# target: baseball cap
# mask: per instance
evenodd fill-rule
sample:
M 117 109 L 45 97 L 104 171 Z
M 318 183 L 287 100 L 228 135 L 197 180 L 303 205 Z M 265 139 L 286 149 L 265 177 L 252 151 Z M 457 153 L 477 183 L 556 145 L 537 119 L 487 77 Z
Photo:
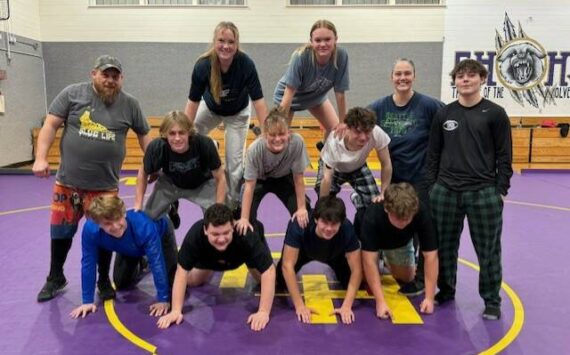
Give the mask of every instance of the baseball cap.
M 120 72 L 122 72 L 122 66 L 119 60 L 115 57 L 108 55 L 101 55 L 103 56 L 99 56 L 96 60 L 93 68 L 96 69 L 103 71 L 110 68 L 114 68 Z

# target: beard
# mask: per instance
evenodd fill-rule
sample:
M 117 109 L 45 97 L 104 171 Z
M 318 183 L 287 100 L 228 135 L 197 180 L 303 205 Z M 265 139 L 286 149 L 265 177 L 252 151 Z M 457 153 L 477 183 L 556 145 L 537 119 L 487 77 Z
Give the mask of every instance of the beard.
M 116 84 L 112 87 L 105 86 L 104 84 L 93 81 L 93 85 L 98 96 L 107 106 L 112 104 L 116 99 L 121 90 L 121 86 L 118 84 Z

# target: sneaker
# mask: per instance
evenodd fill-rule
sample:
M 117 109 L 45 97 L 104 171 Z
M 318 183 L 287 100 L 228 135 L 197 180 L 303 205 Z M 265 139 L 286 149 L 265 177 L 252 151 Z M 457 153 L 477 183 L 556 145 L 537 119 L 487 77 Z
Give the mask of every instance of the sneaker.
M 116 297 L 116 293 L 109 279 L 108 279 L 101 281 L 101 280 L 97 283 L 99 294 L 100 299 L 104 301 L 117 298 Z
M 442 305 L 450 301 L 453 301 L 455 297 L 454 296 L 440 291 L 440 292 L 437 293 L 434 298 L 434 303 L 437 305 Z
M 324 145 L 323 141 L 319 141 L 316 143 L 316 147 L 319 152 L 322 151 L 322 150 L 324 146 Z
M 415 282 L 412 281 L 404 284 L 400 286 L 399 291 L 400 294 L 411 297 L 412 296 L 416 296 L 424 293 L 425 290 L 424 287 L 418 287 Z
M 170 207 L 168 214 L 169 217 L 172 222 L 174 229 L 178 229 L 180 226 L 181 221 L 178 212 L 178 201 L 175 201 L 177 202 L 171 204 Z
M 486 320 L 499 320 L 501 316 L 501 310 L 499 306 L 495 306 L 487 305 L 482 315 L 482 318 Z
M 50 279 L 49 276 L 46 282 L 40 291 L 37 296 L 37 302 L 44 302 L 53 299 L 67 284 L 65 277 L 54 279 Z

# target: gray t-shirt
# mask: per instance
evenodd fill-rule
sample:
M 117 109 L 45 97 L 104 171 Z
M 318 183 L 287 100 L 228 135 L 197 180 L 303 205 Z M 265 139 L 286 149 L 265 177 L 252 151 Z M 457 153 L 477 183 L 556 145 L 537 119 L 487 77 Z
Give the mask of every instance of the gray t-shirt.
M 305 50 L 301 53 L 295 53 L 292 58 L 287 71 L 278 83 L 274 93 L 274 101 L 278 106 L 282 100 L 286 86 L 294 87 L 296 90 L 291 106 L 291 110 L 296 111 L 300 111 L 308 109 L 318 105 L 326 100 L 328 91 L 333 87 L 335 92 L 346 92 L 349 88 L 348 54 L 344 48 L 337 47 L 336 56 L 336 68 L 333 60 L 330 60 L 325 66 L 319 66 L 313 58 L 313 50 L 310 48 Z
M 150 129 L 137 100 L 126 92 L 121 92 L 112 104 L 107 106 L 97 95 L 94 90 L 91 82 L 71 84 L 58 94 L 49 107 L 49 113 L 65 119 L 65 126 L 60 145 L 61 162 L 55 180 L 65 185 L 88 190 L 107 190 L 117 188 L 121 166 L 126 153 L 125 140 L 129 128 L 142 135 L 147 134 Z
M 296 133 L 292 133 L 287 148 L 281 152 L 277 154 L 270 152 L 267 147 L 267 142 L 263 136 L 256 139 L 247 150 L 245 166 L 244 179 L 249 180 L 264 180 L 268 178 L 277 178 L 285 176 L 291 173 L 303 173 L 310 163 L 307 151 L 302 137 Z

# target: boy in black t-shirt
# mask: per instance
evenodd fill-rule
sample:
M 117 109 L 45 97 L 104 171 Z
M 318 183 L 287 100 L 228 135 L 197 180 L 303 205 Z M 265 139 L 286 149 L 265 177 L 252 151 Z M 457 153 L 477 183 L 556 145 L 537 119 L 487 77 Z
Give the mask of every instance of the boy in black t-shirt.
M 378 268 L 378 255 L 381 250 L 385 260 L 389 266 L 393 277 L 398 281 L 404 283 L 412 282 L 415 276 L 416 268 L 413 242 L 414 234 L 418 235 L 421 250 L 424 257 L 425 285 L 425 297 L 420 306 L 420 311 L 429 314 L 434 312 L 434 297 L 438 271 L 437 242 L 435 231 L 430 218 L 429 211 L 421 204 L 413 187 L 407 183 L 390 184 L 385 192 L 383 203 L 370 205 L 365 212 L 362 223 L 360 237 L 362 245 L 362 256 L 364 272 L 368 285 L 376 300 L 376 315 L 382 319 L 392 315 L 384 299 L 381 286 L 381 280 Z
M 193 125 L 185 114 L 180 111 L 171 111 L 164 118 L 160 128 L 161 138 L 154 139 L 147 148 L 143 160 L 143 164 L 138 173 L 134 210 L 141 210 L 149 176 L 158 175 L 154 189 L 145 206 L 144 211 L 151 219 L 156 219 L 168 212 L 169 206 L 174 203 L 181 197 L 197 204 L 204 210 L 215 203 L 223 203 L 225 199 L 226 183 L 224 171 L 216 148 L 211 138 L 196 133 Z M 177 227 L 176 219 L 173 217 L 173 224 Z
M 341 307 L 334 310 L 334 314 L 340 314 L 343 324 L 351 324 L 354 320 L 354 314 L 351 308 L 362 279 L 362 272 L 360 246 L 352 224 L 346 218 L 345 206 L 342 200 L 333 196 L 326 196 L 317 201 L 313 214 L 306 229 L 301 228 L 296 220 L 290 221 L 286 232 L 282 257 L 277 267 L 279 285 L 286 284 L 293 301 L 298 320 L 309 324 L 311 313 L 317 313 L 305 305 L 300 293 L 295 274 L 306 264 L 314 260 L 328 264 L 333 270 L 342 286 L 347 289 L 346 296 Z
M 275 269 L 269 248 L 263 236 L 259 236 L 252 232 L 248 232 L 244 236 L 240 236 L 233 228 L 233 220 L 230 208 L 222 204 L 214 204 L 206 210 L 203 220 L 196 222 L 188 232 L 179 251 L 178 258 L 178 265 L 175 276 L 172 294 L 172 309 L 170 313 L 160 318 L 157 323 L 159 328 L 166 328 L 173 323 L 179 324 L 183 321 L 182 308 L 187 285 L 191 287 L 199 286 L 209 281 L 215 271 L 233 270 L 245 263 L 253 277 L 261 283 L 261 293 L 258 311 L 250 315 L 247 321 L 252 330 L 258 331 L 263 330 L 268 323 L 273 301 L 275 285 Z

